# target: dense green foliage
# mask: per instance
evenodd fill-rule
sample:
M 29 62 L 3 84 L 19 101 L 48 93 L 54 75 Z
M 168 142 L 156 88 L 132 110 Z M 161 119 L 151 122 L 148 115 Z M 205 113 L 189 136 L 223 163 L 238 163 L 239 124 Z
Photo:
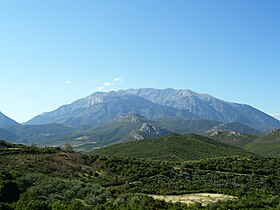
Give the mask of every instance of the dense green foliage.
M 113 157 L 81 154 L 50 147 L 40 149 L 34 146 L 27 146 L 7 144 L 6 148 L 0 149 L 0 209 L 32 210 L 39 209 L 53 210 L 74 209 L 88 210 L 93 209 L 188 209 L 275 209 L 280 208 L 280 159 L 254 156 L 242 156 L 222 157 L 180 162 L 173 162 L 120 157 Z M 174 204 L 156 200 L 147 195 L 153 194 L 164 195 L 178 195 L 198 192 L 219 193 L 236 196 L 236 200 L 222 201 L 211 203 L 203 207 L 198 203 L 190 205 L 179 203 Z M 212 141 L 205 137 L 204 142 Z
M 236 148 L 202 136 L 192 134 L 188 135 L 180 135 L 174 134 L 155 139 L 150 139 L 120 144 L 114 145 L 101 149 L 92 151 L 92 154 L 112 155 L 117 156 L 129 157 L 142 158 L 147 158 L 161 160 L 177 161 L 199 159 L 214 157 L 224 156 L 241 155 L 246 155 L 250 154 L 244 150 Z
M 255 139 L 255 140 L 244 146 L 244 149 L 264 156 L 273 157 L 280 157 L 280 129 L 276 129 L 278 130 L 275 130 L 270 133 L 262 135 Z

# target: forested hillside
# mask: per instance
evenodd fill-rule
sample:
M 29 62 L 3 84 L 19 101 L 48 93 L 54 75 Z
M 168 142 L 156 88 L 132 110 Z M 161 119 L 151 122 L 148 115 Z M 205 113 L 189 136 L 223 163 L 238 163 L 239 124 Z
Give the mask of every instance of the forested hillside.
M 0 209 L 30 210 L 43 209 L 49 210 L 54 209 L 114 209 L 218 209 L 279 209 L 280 197 L 279 191 L 280 179 L 280 159 L 251 156 L 240 156 L 212 158 L 196 161 L 170 162 L 166 161 L 156 161 L 133 158 L 113 157 L 81 154 L 72 152 L 70 148 L 61 149 L 48 147 L 39 149 L 33 146 L 26 146 L 12 145 L 1 141 L 0 158 Z M 203 206 L 198 202 L 193 201 L 189 204 L 179 203 L 168 203 L 152 198 L 152 195 L 185 195 L 194 193 L 216 193 L 233 196 L 234 198 L 207 203 Z

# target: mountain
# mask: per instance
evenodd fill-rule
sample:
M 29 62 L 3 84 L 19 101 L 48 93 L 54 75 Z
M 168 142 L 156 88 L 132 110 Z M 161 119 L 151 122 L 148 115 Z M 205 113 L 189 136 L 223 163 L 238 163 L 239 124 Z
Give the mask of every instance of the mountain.
M 280 128 L 280 122 L 274 118 L 248 105 L 228 102 L 218 99 L 210 95 L 206 94 L 199 94 L 189 90 L 164 89 L 142 88 L 140 89 L 131 89 L 119 91 L 119 92 L 124 93 L 131 94 L 142 97 L 152 102 L 157 104 L 175 108 L 181 110 L 187 110 L 200 118 L 205 119 L 219 121 L 224 123 L 231 122 L 238 122 L 250 126 L 258 128 Z
M 205 158 L 225 156 L 244 155 L 248 155 L 252 153 L 250 153 L 238 148 L 230 146 L 214 140 L 198 135 L 191 134 L 185 135 L 172 134 L 166 136 L 155 139 L 149 139 L 113 145 L 108 147 L 92 151 L 92 154 L 103 155 L 119 156 L 128 157 L 160 160 L 179 161 L 201 159 Z
M 97 92 L 85 98 L 76 101 L 68 105 L 65 105 L 52 112 L 44 113 L 41 115 L 37 116 L 26 123 L 30 125 L 35 124 L 39 124 L 60 123 L 69 124 L 77 126 L 87 126 L 91 127 L 108 122 L 114 118 L 131 112 L 139 114 L 146 117 L 150 119 L 154 119 L 158 118 L 162 116 L 173 116 L 196 117 L 187 110 L 179 110 L 175 108 L 171 107 L 164 106 L 150 102 L 142 97 L 137 96 L 129 94 L 117 92 L 111 91 L 113 92 L 103 93 Z
M 19 123 L 18 123 L 12 119 L 8 117 L 1 112 L 0 113 L 0 128 L 3 128 L 13 126 L 19 125 Z
M 233 103 L 224 101 L 211 96 L 207 94 L 199 94 L 189 90 L 161 89 L 144 88 L 140 89 L 133 89 L 114 91 L 104 93 L 100 92 L 96 92 L 89 96 L 78 100 L 70 104 L 62 106 L 54 111 L 41 114 L 32 119 L 25 124 L 37 124 L 62 123 L 78 126 L 82 126 L 93 127 L 108 122 L 114 118 L 132 112 L 139 114 L 149 119 L 155 119 L 165 117 L 170 117 L 179 116 L 187 118 L 192 118 L 216 121 L 223 123 L 233 122 L 237 122 L 259 129 L 271 129 L 280 127 L 280 122 L 274 118 L 248 105 Z
M 270 133 L 261 135 L 253 141 L 248 144 L 244 146 L 244 150 L 245 149 L 249 151 L 263 156 L 272 157 L 280 157 L 280 129 L 275 129 Z
M 113 144 L 124 142 L 133 141 L 146 138 L 154 138 L 162 136 L 167 134 L 171 132 L 154 125 L 154 121 L 148 119 L 140 115 L 134 113 L 130 113 L 118 117 L 106 123 L 96 127 L 82 130 L 80 130 L 73 135 L 69 137 L 54 141 L 50 142 L 44 142 L 50 145 L 55 144 L 56 146 L 60 145 L 64 145 L 66 143 L 70 144 L 75 150 L 80 151 L 88 151 L 97 148 Z
M 148 138 L 153 138 L 163 136 L 168 134 L 169 133 L 168 131 L 164 129 L 158 128 L 150 124 L 146 123 L 144 123 L 141 127 L 140 129 L 134 130 L 127 135 L 129 136 L 136 140 L 140 140 Z

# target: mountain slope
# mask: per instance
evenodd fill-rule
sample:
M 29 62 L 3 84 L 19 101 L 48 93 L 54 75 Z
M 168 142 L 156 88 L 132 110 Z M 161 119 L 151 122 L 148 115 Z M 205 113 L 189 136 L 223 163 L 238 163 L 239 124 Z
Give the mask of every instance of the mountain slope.
M 206 94 L 199 94 L 189 90 L 161 89 L 144 88 L 142 89 L 133 89 L 114 91 L 104 93 L 98 92 L 67 105 L 62 106 L 56 110 L 37 116 L 25 124 L 38 124 L 61 123 L 79 126 L 84 126 L 91 127 L 105 123 L 118 116 L 132 112 L 142 115 L 149 119 L 155 119 L 163 117 L 170 117 L 179 116 L 183 117 L 210 120 L 224 123 L 235 122 L 241 123 L 259 129 L 264 130 L 276 128 L 280 128 L 280 121 L 248 105 L 227 102 L 213 97 Z
M 255 140 L 244 146 L 244 150 L 245 149 L 249 151 L 263 156 L 272 157 L 280 157 L 280 129 L 277 129 L 268 134 L 264 134 L 255 139 Z
M 220 122 L 210 120 L 198 119 L 190 119 L 178 116 L 174 116 L 176 117 L 164 117 L 157 119 L 156 118 L 155 124 L 161 127 L 169 130 L 173 132 L 173 133 L 184 134 L 195 133 L 200 134 L 198 133 L 203 133 L 208 130 L 213 128 L 215 126 L 220 124 Z
M 15 135 L 19 136 L 20 138 L 28 140 L 28 143 L 42 146 L 47 145 L 49 141 L 54 142 L 58 140 L 59 139 L 63 139 L 69 136 L 72 136 L 76 131 L 78 129 L 72 126 L 68 126 L 59 124 L 45 124 L 43 125 L 20 125 L 7 128 L 6 127 L 7 130 Z M 18 143 L 22 143 L 17 141 L 16 141 Z
M 71 144 L 74 149 L 80 151 L 87 151 L 104 146 L 124 142 L 133 141 L 149 137 L 159 137 L 170 133 L 166 130 L 156 126 L 154 126 L 154 121 L 149 120 L 142 116 L 134 113 L 130 113 L 125 115 L 120 116 L 107 123 L 93 128 L 82 130 L 67 138 L 53 142 L 45 142 L 50 145 L 54 144 L 59 145 L 63 145 L 66 143 Z
M 203 135 L 215 140 L 234 146 L 242 148 L 242 147 L 255 140 L 258 136 L 258 135 L 247 134 L 229 130 L 213 130 L 211 129 L 204 133 Z
M 123 93 L 127 93 L 132 94 L 143 97 L 148 100 L 154 103 L 162 105 L 167 106 L 173 107 L 182 110 L 187 110 L 190 112 L 203 119 L 216 120 L 224 123 L 233 121 L 241 123 L 247 125 L 260 128 L 280 128 L 280 122 L 274 118 L 248 105 L 227 102 L 216 98 L 211 96 L 207 94 L 199 94 L 189 90 L 162 89 L 143 88 L 141 89 L 132 89 L 121 91 L 119 92 Z
M 1 128 L 0 129 L 0 139 L 3 140 L 14 143 L 28 143 L 27 141 L 11 132 L 5 129 Z
M 155 104 L 141 97 L 129 94 L 124 94 L 116 92 L 102 93 L 97 92 L 85 98 L 76 101 L 68 105 L 65 105 L 52 112 L 45 113 L 34 118 L 27 122 L 26 124 L 38 124 L 57 123 L 61 123 L 75 125 L 81 125 L 93 127 L 94 126 L 105 123 L 116 117 L 132 112 L 145 116 L 146 118 L 153 119 L 158 118 L 162 116 L 173 116 L 196 117 L 186 110 L 179 110 L 175 108 Z
M 217 125 L 212 128 L 212 130 L 234 131 L 235 132 L 247 134 L 261 134 L 261 132 L 260 131 L 249 126 L 247 126 L 237 122 L 229 122 L 231 123 L 226 123 Z
M 5 115 L 1 112 L 0 113 L 0 128 L 3 128 L 13 126 L 19 125 L 19 123 L 18 123 Z
M 150 139 L 131 142 L 114 145 L 104 148 L 92 151 L 92 154 L 97 154 L 118 156 L 138 158 L 144 158 L 162 160 L 166 160 L 179 161 L 199 159 L 206 158 L 223 156 L 244 155 L 250 154 L 244 150 L 236 148 L 202 136 L 196 135 L 183 135 L 173 134 L 167 136 L 156 139 Z

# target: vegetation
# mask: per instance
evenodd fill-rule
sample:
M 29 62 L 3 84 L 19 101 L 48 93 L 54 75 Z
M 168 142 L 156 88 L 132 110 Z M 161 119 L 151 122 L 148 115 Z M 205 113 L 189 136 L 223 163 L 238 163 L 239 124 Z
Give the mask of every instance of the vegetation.
M 227 144 L 241 148 L 253 141 L 259 136 L 257 135 L 248 134 L 236 132 L 228 130 L 208 130 L 204 135 L 208 137 L 219 141 Z
M 163 117 L 156 120 L 156 125 L 160 126 L 173 132 L 174 133 L 184 134 L 193 133 L 203 133 L 210 129 L 211 129 L 215 126 L 220 124 L 220 122 L 210 120 L 200 119 L 191 119 L 175 116 L 177 117 Z
M 120 156 L 125 157 L 146 158 L 158 160 L 179 161 L 199 159 L 214 157 L 224 156 L 241 155 L 247 155 L 251 154 L 244 150 L 233 147 L 205 137 L 193 134 L 187 135 L 181 135 L 174 134 L 155 139 L 151 139 L 125 143 L 114 145 L 101 149 L 92 151 L 92 154 Z
M 147 158 L 141 155 L 141 159 L 131 156 L 129 150 L 126 157 L 104 155 L 104 148 L 94 154 L 88 154 L 74 153 L 70 145 L 65 145 L 64 149 L 49 147 L 39 148 L 35 146 L 14 145 L 0 140 L 0 209 L 31 210 L 44 209 L 48 210 L 79 209 L 84 210 L 101 209 L 215 209 L 280 209 L 280 159 L 253 156 L 239 149 L 234 148 L 201 136 L 193 135 L 170 135 L 161 139 L 151 140 L 145 140 L 134 142 L 136 145 L 140 144 L 147 153 Z M 194 202 L 175 202 L 178 198 L 187 197 L 193 197 L 193 195 L 205 195 L 205 192 L 214 197 L 222 197 L 216 200 L 209 196 L 208 201 L 200 197 Z M 163 146 L 170 143 L 170 148 L 179 150 L 173 157 L 169 155 L 163 156 L 164 152 L 169 153 Z M 147 148 L 153 148 L 154 144 L 158 146 L 159 159 L 153 157 Z M 201 152 L 206 146 L 209 148 L 207 156 Z M 174 202 L 166 202 L 161 198 L 167 198 Z M 125 146 L 131 146 L 132 143 L 119 144 Z M 185 147 L 190 149 L 186 152 L 181 149 Z M 230 199 L 221 199 L 226 196 Z
M 255 140 L 244 146 L 244 149 L 258 154 L 261 155 L 269 157 L 280 157 L 280 129 L 276 129 L 270 133 L 262 135 L 255 139 Z

